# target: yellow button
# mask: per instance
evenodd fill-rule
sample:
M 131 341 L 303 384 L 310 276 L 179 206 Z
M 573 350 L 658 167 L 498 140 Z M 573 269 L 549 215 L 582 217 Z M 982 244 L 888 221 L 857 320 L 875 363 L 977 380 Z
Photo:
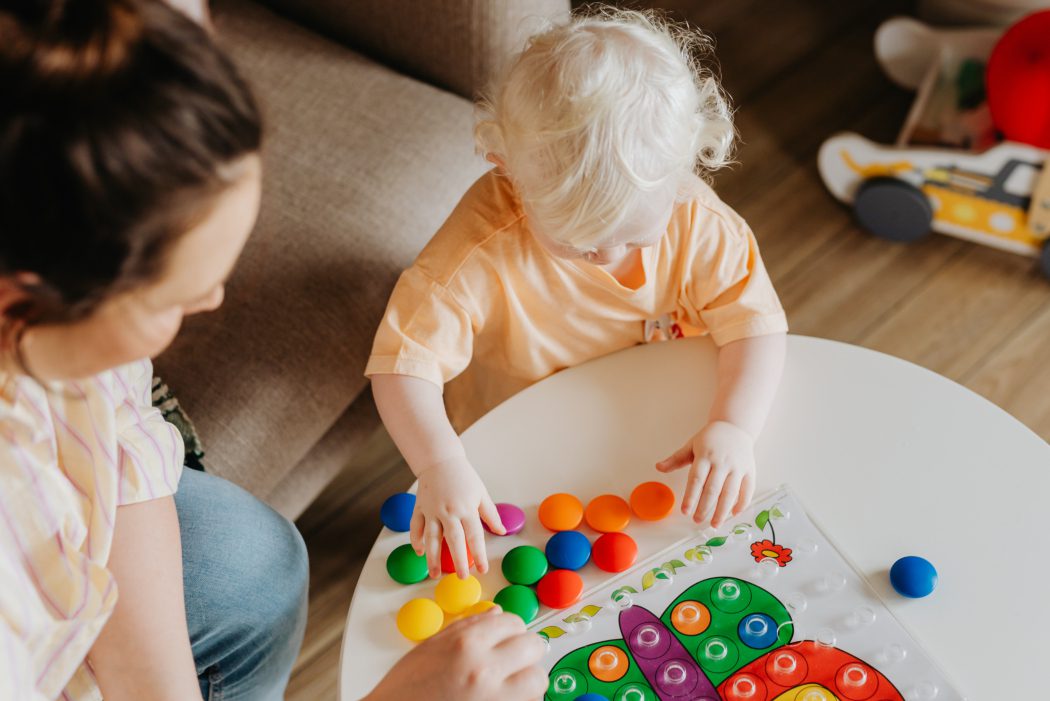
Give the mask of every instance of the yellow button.
M 434 600 L 420 598 L 409 601 L 399 611 L 397 615 L 397 626 L 400 632 L 408 639 L 417 642 L 424 640 L 438 632 L 442 627 L 444 620 L 443 612 Z
M 471 616 L 483 613 L 495 607 L 493 602 L 486 600 L 482 600 L 467 609 L 464 613 L 465 616 Z
M 435 599 L 440 608 L 451 614 L 460 614 L 480 601 L 482 591 L 480 582 L 473 576 L 469 576 L 465 579 L 460 579 L 454 574 L 449 574 L 442 578 L 437 585 L 435 591 Z

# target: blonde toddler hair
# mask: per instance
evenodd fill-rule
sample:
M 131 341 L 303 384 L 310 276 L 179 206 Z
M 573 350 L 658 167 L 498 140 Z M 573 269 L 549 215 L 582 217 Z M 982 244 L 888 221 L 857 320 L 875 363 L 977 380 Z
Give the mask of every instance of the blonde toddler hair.
M 479 119 L 474 133 L 479 151 L 499 159 L 542 231 L 562 244 L 585 250 L 600 244 L 605 233 L 628 218 L 642 200 L 664 187 L 680 187 L 692 172 L 702 176 L 729 163 L 735 134 L 730 105 L 713 73 L 701 65 L 700 58 L 710 53 L 711 43 L 701 32 L 668 21 L 653 13 L 599 7 L 534 35 L 488 96 L 479 102 Z

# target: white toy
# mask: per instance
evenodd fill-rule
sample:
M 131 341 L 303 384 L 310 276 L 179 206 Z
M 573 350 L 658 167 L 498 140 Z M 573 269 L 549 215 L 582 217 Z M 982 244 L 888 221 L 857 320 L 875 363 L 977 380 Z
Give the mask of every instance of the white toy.
M 984 64 L 1003 31 L 998 29 L 937 30 L 909 18 L 894 18 L 882 24 L 875 37 L 875 53 L 887 76 L 903 87 L 917 90 L 917 97 L 894 146 L 883 146 L 854 133 L 838 133 L 823 143 L 818 156 L 818 166 L 825 185 L 838 200 L 852 205 L 861 225 L 876 236 L 900 242 L 916 241 L 931 230 L 1040 259 L 1043 272 L 1050 277 L 1050 168 L 1046 168 L 1050 152 L 1025 144 L 1006 141 L 994 145 L 994 133 L 982 97 Z

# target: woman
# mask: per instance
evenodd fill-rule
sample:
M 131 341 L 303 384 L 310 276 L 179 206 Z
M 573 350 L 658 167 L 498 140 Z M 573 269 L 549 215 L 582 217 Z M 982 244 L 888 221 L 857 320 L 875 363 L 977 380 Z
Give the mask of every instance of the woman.
M 260 198 L 260 120 L 252 96 L 233 66 L 197 23 L 156 0 L 10 0 L 0 10 L 0 649 L 0 698 L 7 699 L 273 699 L 281 698 L 301 640 L 305 619 L 307 568 L 304 544 L 292 525 L 242 490 L 220 479 L 182 468 L 181 439 L 150 405 L 151 358 L 168 346 L 185 315 L 215 309 L 223 299 L 223 286 L 254 224 Z M 496 613 L 461 622 L 407 656 L 372 694 L 374 701 L 407 697 L 422 681 L 431 697 L 526 699 L 543 694 L 542 674 L 533 666 L 543 647 L 511 616 Z

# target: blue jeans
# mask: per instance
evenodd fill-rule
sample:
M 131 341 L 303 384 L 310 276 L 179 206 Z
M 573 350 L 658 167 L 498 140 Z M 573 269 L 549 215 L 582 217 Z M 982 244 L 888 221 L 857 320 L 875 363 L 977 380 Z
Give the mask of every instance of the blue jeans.
M 274 701 L 282 699 L 292 666 L 297 657 L 306 622 L 308 568 L 306 548 L 295 526 L 244 490 L 223 479 L 187 468 L 183 473 L 175 499 L 182 541 L 185 599 L 190 640 L 204 700 L 209 701 Z

